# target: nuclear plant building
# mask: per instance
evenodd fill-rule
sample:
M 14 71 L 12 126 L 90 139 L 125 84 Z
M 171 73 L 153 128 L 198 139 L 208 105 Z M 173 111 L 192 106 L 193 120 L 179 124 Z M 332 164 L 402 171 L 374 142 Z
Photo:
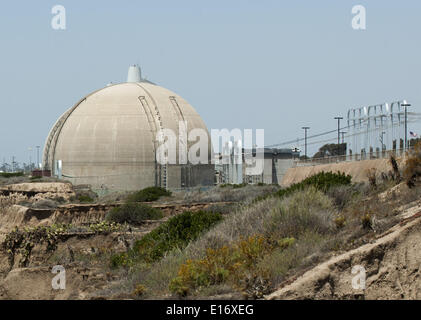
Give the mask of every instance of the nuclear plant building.
M 88 184 L 95 190 L 136 190 L 151 186 L 158 186 L 169 189 L 214 185 L 214 166 L 210 163 L 213 156 L 209 133 L 204 122 L 192 106 L 180 96 L 168 90 L 142 78 L 140 68 L 136 66 L 130 66 L 126 83 L 111 84 L 84 97 L 58 119 L 47 137 L 43 153 L 43 168 L 75 184 Z M 208 134 L 208 164 L 182 164 L 178 163 L 179 155 L 178 140 L 180 120 L 187 123 L 187 133 L 196 128 L 204 129 Z M 161 129 L 171 129 L 177 137 L 177 164 L 161 164 L 157 162 L 156 155 L 158 147 L 157 134 Z M 196 142 L 187 142 L 187 149 Z

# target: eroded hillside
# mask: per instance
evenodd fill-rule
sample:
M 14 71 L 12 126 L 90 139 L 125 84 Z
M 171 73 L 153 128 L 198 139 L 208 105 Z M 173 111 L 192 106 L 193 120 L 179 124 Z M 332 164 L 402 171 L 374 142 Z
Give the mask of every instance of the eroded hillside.
M 420 263 L 421 191 L 417 176 L 418 162 L 414 162 L 412 168 L 391 166 L 388 172 L 380 172 L 373 168 L 366 172 L 368 182 L 354 183 L 351 176 L 340 173 L 320 172 L 286 188 L 264 185 L 223 185 L 208 189 L 171 193 L 158 188 L 149 188 L 132 193 L 117 193 L 99 197 L 87 188 L 60 182 L 4 183 L 0 189 L 0 299 L 11 299 L 224 299 L 420 299 L 419 267 Z M 66 272 L 66 289 L 54 289 L 52 267 L 62 265 Z M 364 267 L 366 274 L 365 289 L 353 288 L 354 266 Z

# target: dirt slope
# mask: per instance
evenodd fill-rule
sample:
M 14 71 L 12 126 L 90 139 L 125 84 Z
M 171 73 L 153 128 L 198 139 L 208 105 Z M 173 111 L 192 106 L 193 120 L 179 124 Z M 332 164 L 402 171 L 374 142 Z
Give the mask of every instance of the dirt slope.
M 268 295 L 265 299 L 421 299 L 421 280 L 420 276 L 421 256 L 421 218 L 420 207 L 416 206 L 408 209 L 401 215 L 402 221 L 372 243 L 367 244 L 338 256 L 334 257 L 310 270 L 291 283 Z M 351 272 L 355 265 L 362 265 L 366 271 L 366 290 L 353 289 L 352 280 L 356 275 Z

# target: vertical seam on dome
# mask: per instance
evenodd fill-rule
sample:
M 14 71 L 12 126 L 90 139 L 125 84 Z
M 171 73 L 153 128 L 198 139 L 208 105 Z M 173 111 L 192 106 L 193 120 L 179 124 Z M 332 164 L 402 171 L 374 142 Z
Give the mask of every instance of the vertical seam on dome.
M 155 108 L 156 114 L 158 118 L 158 122 L 160 130 L 161 133 L 163 129 L 162 120 L 162 118 L 158 108 L 158 105 L 149 91 L 138 83 L 133 83 L 135 84 L 143 90 L 148 96 L 151 100 Z M 156 147 L 154 156 L 155 160 L 155 182 L 158 187 L 158 179 L 159 181 L 159 186 L 161 186 L 162 180 L 161 174 L 159 174 L 159 180 L 158 177 L 158 166 L 156 162 Z M 165 177 L 164 187 L 167 188 L 167 177 Z M 153 136 L 153 143 L 155 146 L 156 140 L 156 133 L 154 138 Z M 164 165 L 164 170 L 166 174 L 167 167 L 168 166 Z M 154 119 L 156 123 L 156 118 L 153 113 Z
M 87 97 L 85 97 L 81 100 L 75 105 L 70 109 L 65 112 L 59 119 L 53 127 L 47 139 L 45 148 L 44 152 L 45 160 L 43 158 L 43 162 L 48 166 L 49 158 L 50 153 L 51 155 L 51 169 L 53 169 L 54 163 L 55 153 L 57 142 L 59 138 L 62 129 L 64 125 L 69 117 L 73 112 L 82 102 L 86 100 Z M 50 137 L 51 135 L 51 140 L 48 144 L 49 139 L 50 141 Z M 52 152 L 50 151 L 51 149 L 52 147 Z
M 101 88 L 87 95 L 76 103 L 75 105 L 62 114 L 62 115 L 56 122 L 50 132 L 46 140 L 43 153 L 43 167 L 49 165 L 48 161 L 50 161 L 49 156 L 51 153 L 51 170 L 53 169 L 54 165 L 55 152 L 60 133 L 65 124 L 67 120 L 77 107 L 89 97 L 106 88 Z M 47 148 L 47 144 L 50 139 L 51 134 L 53 134 L 50 140 L 55 140 L 54 142 L 52 141 L 48 144 L 48 151 Z M 52 146 L 54 151 L 50 152 L 50 151 Z M 53 131 L 57 125 L 57 130 Z

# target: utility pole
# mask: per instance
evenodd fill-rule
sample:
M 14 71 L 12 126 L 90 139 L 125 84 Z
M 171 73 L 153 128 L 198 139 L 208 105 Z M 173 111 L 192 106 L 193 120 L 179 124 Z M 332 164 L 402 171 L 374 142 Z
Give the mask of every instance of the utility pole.
M 37 168 L 40 169 L 39 166 L 39 150 L 40 146 L 36 146 L 37 150 Z
M 348 133 L 346 132 L 342 132 L 344 131 L 340 132 L 342 135 L 342 145 L 344 142 L 344 134 Z
M 305 130 L 305 159 L 307 159 L 307 130 L 311 128 L 309 127 L 303 127 L 301 128 Z
M 338 140 L 337 138 L 338 144 L 338 156 L 339 158 L 340 148 L 340 120 L 344 118 L 342 117 L 335 117 L 334 119 L 338 120 Z
M 410 107 L 411 105 L 412 104 L 404 103 L 400 105 L 404 107 L 405 107 L 405 112 L 404 110 L 405 116 L 405 133 L 404 138 L 405 136 L 404 145 L 404 151 L 407 151 L 407 142 L 408 144 L 407 137 L 407 107 Z

